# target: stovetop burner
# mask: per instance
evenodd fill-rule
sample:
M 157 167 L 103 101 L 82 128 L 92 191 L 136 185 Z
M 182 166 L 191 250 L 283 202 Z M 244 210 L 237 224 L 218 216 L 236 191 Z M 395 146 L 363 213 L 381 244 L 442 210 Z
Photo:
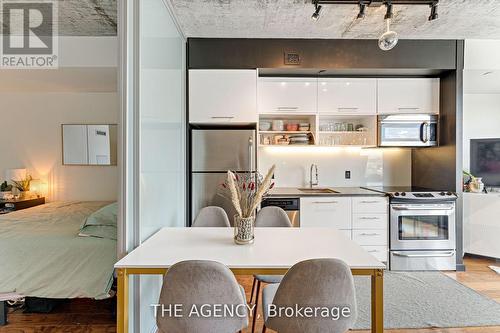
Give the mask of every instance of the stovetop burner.
M 456 194 L 451 191 L 447 190 L 443 190 L 429 189 L 421 187 L 403 186 L 391 186 L 387 187 L 364 187 L 365 189 L 382 193 L 389 195 L 391 199 L 412 200 L 456 200 L 457 197 Z

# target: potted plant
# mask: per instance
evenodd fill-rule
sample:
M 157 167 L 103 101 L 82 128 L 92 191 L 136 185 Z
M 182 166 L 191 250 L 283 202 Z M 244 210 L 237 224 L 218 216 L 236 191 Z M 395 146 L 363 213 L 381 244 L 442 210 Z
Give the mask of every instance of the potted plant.
M 474 192 L 479 193 L 483 191 L 484 189 L 484 185 L 481 177 L 476 177 L 469 172 L 464 170 L 463 171 L 463 175 L 464 175 L 463 179 L 464 189 L 465 192 Z
M 237 213 L 234 218 L 234 222 L 235 234 L 234 239 L 235 243 L 240 245 L 253 243 L 254 237 L 255 211 L 260 204 L 263 198 L 274 185 L 272 182 L 272 177 L 274 173 L 275 166 L 273 165 L 264 177 L 258 173 L 237 173 L 228 171 L 226 181 L 222 184 L 223 192 L 223 196 L 230 200 Z
M 12 196 L 12 185 L 8 184 L 7 181 L 4 181 L 4 182 L 0 184 L 0 199 L 10 199 Z
M 27 176 L 23 179 L 19 180 L 14 180 L 12 181 L 15 188 L 20 191 L 20 198 L 24 198 L 29 196 L 30 186 L 31 182 L 33 179 L 31 175 L 25 175 Z

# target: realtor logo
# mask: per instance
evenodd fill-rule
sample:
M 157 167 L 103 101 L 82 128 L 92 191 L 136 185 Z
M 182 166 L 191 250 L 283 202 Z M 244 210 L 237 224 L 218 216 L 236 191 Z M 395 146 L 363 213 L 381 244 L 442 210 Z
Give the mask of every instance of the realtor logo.
M 0 53 L 1 57 L 0 68 L 26 69 L 41 68 L 57 68 L 58 63 L 57 16 L 57 6 L 56 1 L 38 1 L 0 0 L 2 16 L 1 51 Z

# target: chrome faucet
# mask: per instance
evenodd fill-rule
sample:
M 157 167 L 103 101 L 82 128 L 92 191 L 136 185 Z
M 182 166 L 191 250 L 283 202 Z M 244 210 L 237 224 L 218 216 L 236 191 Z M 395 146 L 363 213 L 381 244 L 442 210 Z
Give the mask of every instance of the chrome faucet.
M 317 165 L 313 163 L 310 168 L 310 178 L 309 182 L 310 188 L 314 188 L 312 187 L 315 186 L 319 185 L 318 173 L 318 169 Z M 313 183 L 313 169 L 315 169 L 315 180 Z

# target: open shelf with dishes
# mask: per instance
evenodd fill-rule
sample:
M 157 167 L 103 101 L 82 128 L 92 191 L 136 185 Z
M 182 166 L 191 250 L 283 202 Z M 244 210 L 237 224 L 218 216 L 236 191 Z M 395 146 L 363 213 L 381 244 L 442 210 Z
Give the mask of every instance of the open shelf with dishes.
M 323 146 L 349 146 L 372 147 L 377 145 L 377 120 L 376 116 L 370 115 L 320 115 L 318 117 L 318 136 L 317 144 Z
M 278 145 L 282 146 L 283 145 L 312 145 L 316 144 L 315 134 L 317 129 L 316 124 L 316 115 L 281 114 L 261 114 L 259 117 L 259 144 L 263 146 Z
M 375 115 L 349 115 L 327 114 L 261 114 L 259 117 L 259 146 L 306 146 L 310 145 L 321 146 L 346 147 L 373 147 L 377 145 L 377 119 Z

